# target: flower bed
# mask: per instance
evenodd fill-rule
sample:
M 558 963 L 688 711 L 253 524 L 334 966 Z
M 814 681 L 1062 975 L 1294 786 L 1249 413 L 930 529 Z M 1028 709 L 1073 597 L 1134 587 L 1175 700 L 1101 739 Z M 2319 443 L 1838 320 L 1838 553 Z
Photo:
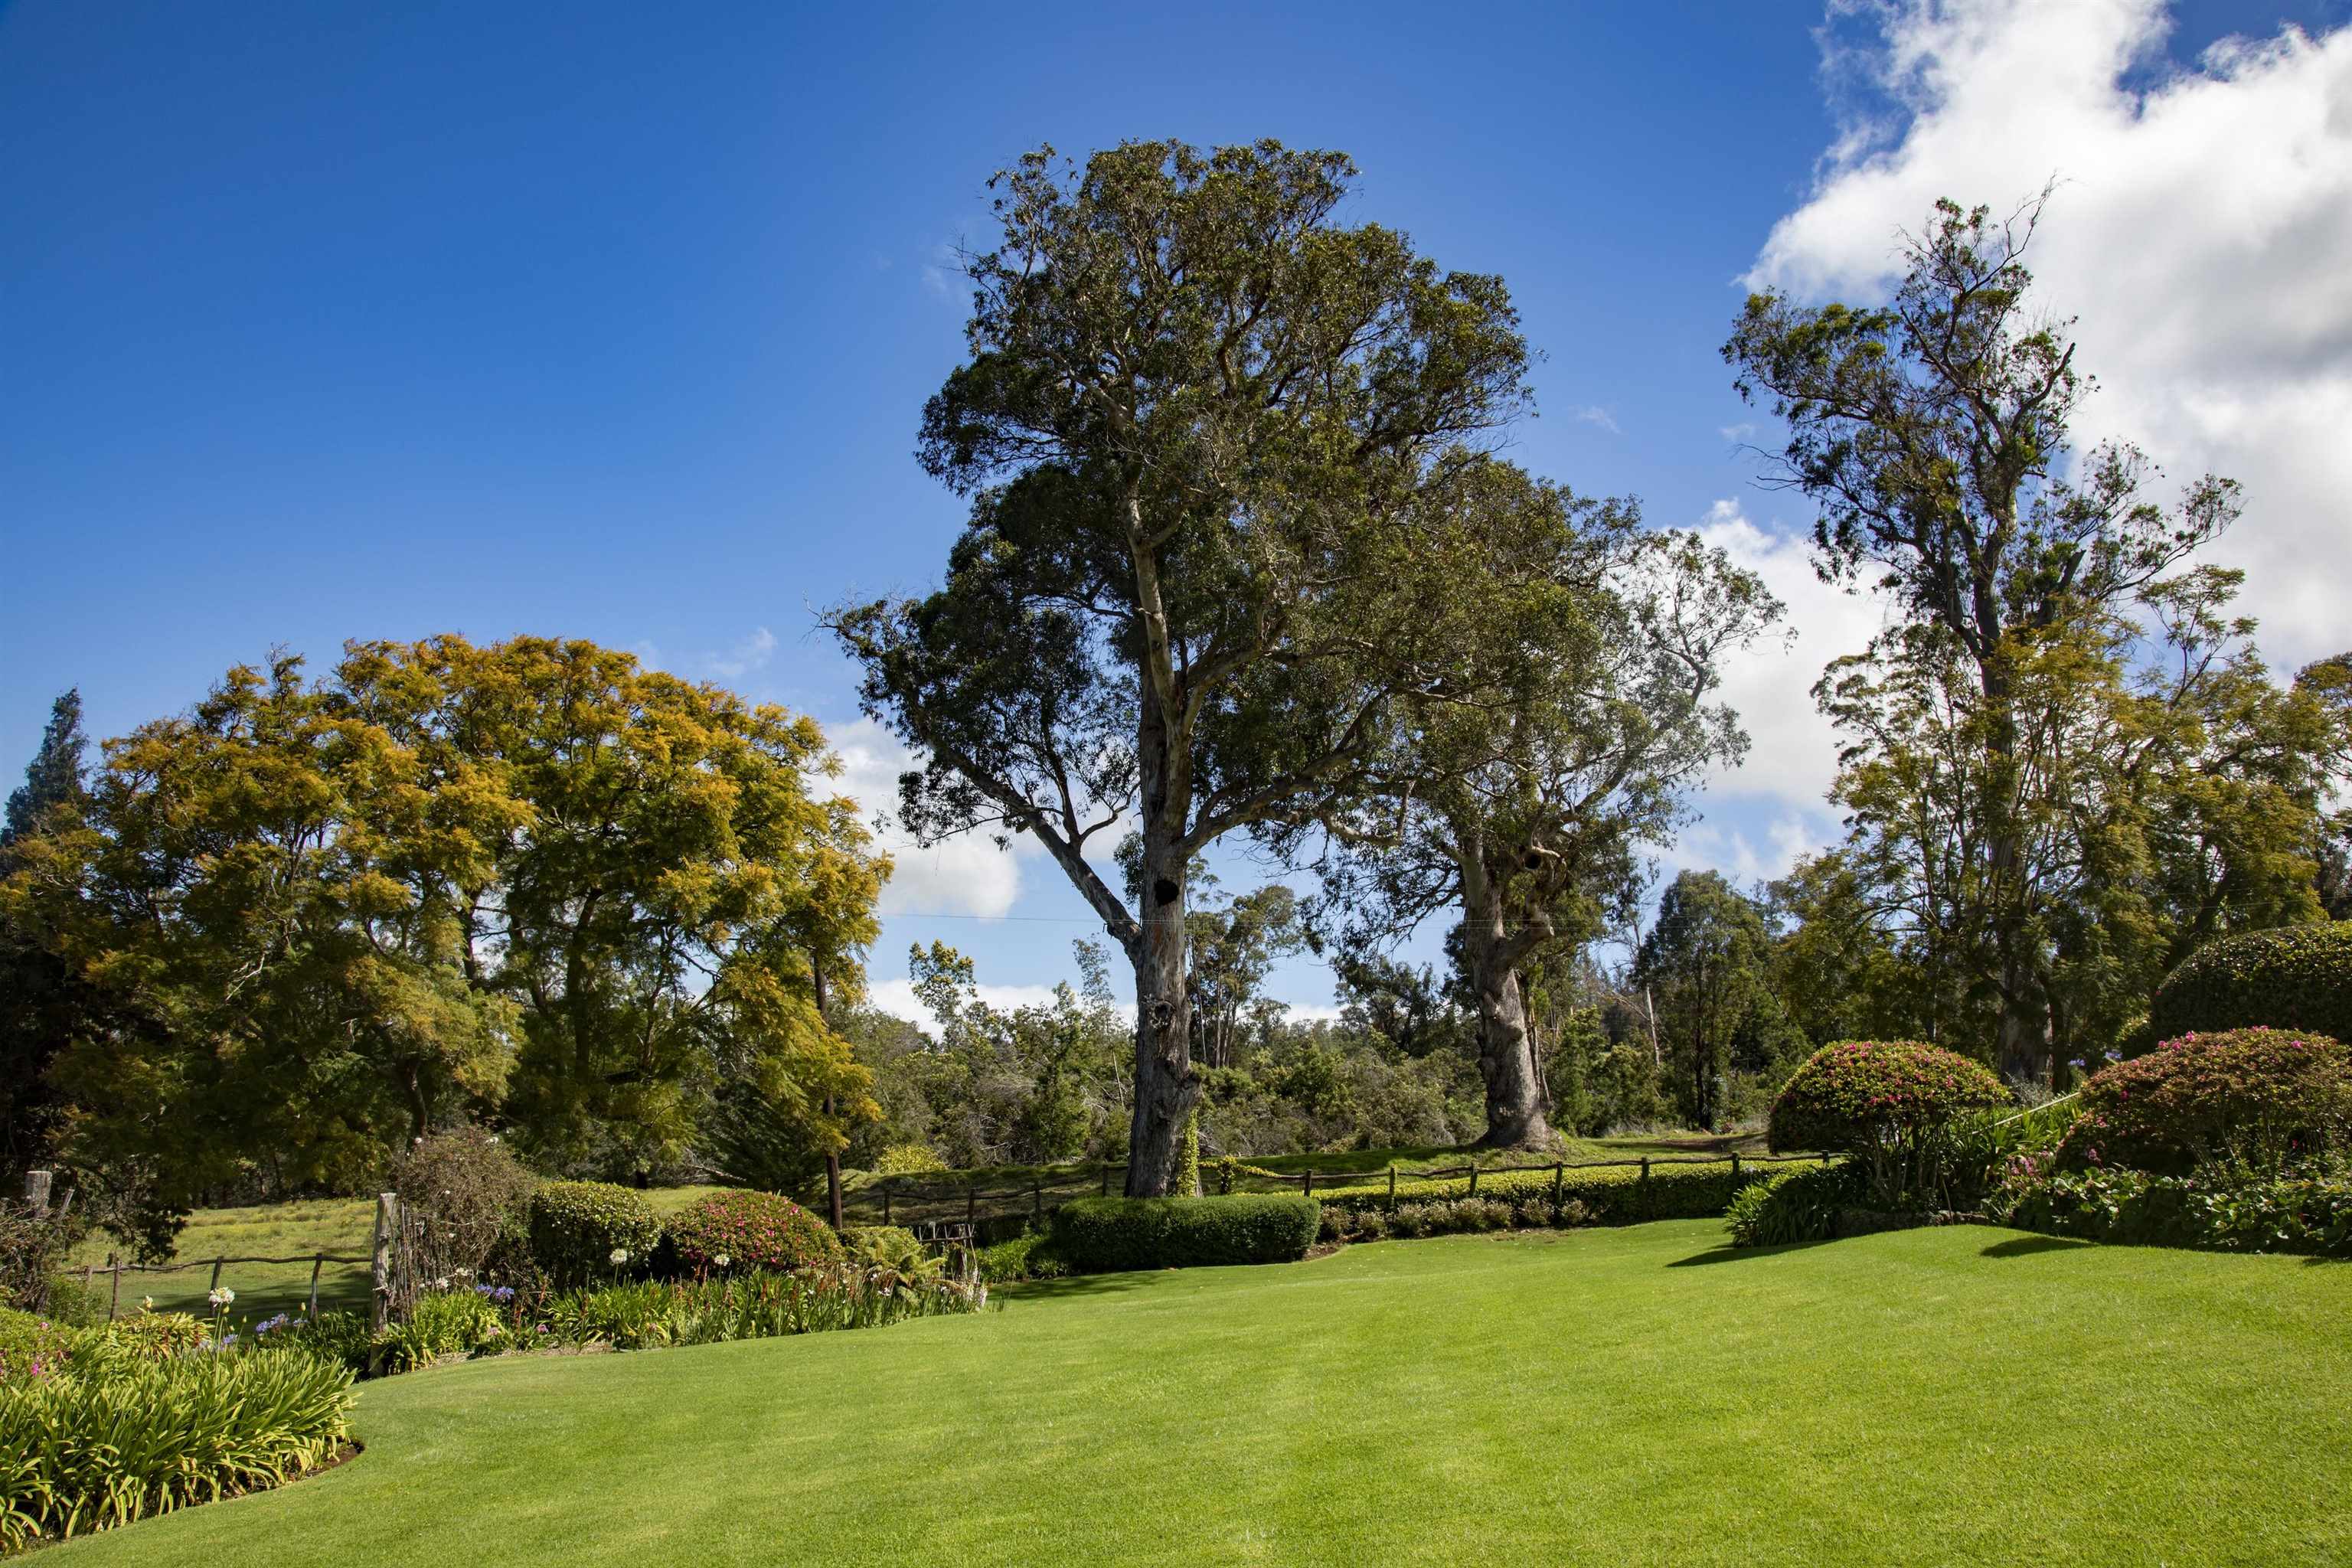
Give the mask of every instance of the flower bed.
M 348 1417 L 354 1401 L 350 1370 L 322 1356 L 289 1352 L 184 1352 L 153 1360 L 102 1330 L 77 1334 L 61 1360 L 0 1384 L 0 1549 L 16 1550 L 37 1541 L 65 1538 L 283 1483 L 331 1462 L 348 1440 Z

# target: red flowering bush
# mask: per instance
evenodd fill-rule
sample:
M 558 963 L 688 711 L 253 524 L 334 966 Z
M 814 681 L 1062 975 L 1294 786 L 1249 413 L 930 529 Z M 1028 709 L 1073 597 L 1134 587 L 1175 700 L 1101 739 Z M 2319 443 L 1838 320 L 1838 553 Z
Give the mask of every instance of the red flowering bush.
M 669 1218 L 665 1230 L 680 1266 L 691 1270 L 718 1267 L 787 1270 L 842 1263 L 846 1255 L 839 1238 L 825 1224 L 789 1199 L 772 1194 L 746 1189 L 723 1191 L 694 1201 Z
M 2323 1159 L 2352 1143 L 2352 1049 L 2324 1035 L 2257 1027 L 2179 1037 L 2140 1057 L 2115 1064 L 2092 1076 L 2080 1093 L 2081 1117 L 2059 1146 L 2059 1163 L 2066 1168 L 2122 1167 L 2161 1173 L 2179 1173 L 2204 1163 L 2223 1163 L 2267 1173 Z

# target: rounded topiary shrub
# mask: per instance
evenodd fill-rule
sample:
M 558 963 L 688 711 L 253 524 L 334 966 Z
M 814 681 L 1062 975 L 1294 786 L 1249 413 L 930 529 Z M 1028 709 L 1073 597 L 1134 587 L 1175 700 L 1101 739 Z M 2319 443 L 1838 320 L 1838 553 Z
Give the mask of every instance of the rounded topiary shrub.
M 2079 1093 L 2081 1115 L 2059 1145 L 2059 1163 L 2068 1168 L 2122 1167 L 2158 1173 L 2178 1173 L 2216 1161 L 2266 1172 L 2318 1160 L 2352 1143 L 2352 1050 L 2327 1036 L 2267 1027 L 2189 1035 L 2166 1041 L 2150 1054 L 2116 1064 L 2093 1076 Z
M 1935 1140 L 1957 1116 L 2012 1103 L 2011 1093 L 1988 1067 L 1947 1049 L 1917 1041 L 1845 1041 L 1825 1046 L 1801 1065 L 1774 1101 L 1769 1126 L 1769 1142 L 1775 1151 L 1816 1150 L 1845 1152 L 1864 1167 L 1871 1200 L 1886 1208 L 1906 1207 L 1928 1187 Z
M 1878 1144 L 1916 1128 L 1939 1123 L 1960 1112 L 2008 1104 L 2012 1098 L 1998 1078 L 1981 1063 L 1938 1047 L 1916 1041 L 1845 1041 L 1825 1046 L 1801 1065 L 1775 1100 L 1769 1120 L 1769 1142 L 1776 1152 L 1799 1150 L 1853 1151 Z
M 839 1264 L 847 1257 L 840 1238 L 821 1220 L 789 1199 L 765 1192 L 745 1189 L 719 1192 L 694 1201 L 670 1217 L 666 1228 L 679 1264 L 688 1269 L 719 1268 L 790 1270 Z
M 2336 1039 L 2352 1039 L 2352 921 L 2242 933 L 2206 944 L 2180 963 L 2159 986 L 2149 1012 L 2158 1039 L 2262 1026 L 2292 1030 L 2314 1031 Z
M 559 1182 L 543 1184 L 532 1194 L 529 1207 L 529 1235 L 532 1258 L 556 1283 L 566 1285 L 612 1278 L 615 1273 L 634 1271 L 644 1264 L 661 1237 L 662 1225 L 646 1197 L 634 1190 L 609 1184 L 587 1182 Z

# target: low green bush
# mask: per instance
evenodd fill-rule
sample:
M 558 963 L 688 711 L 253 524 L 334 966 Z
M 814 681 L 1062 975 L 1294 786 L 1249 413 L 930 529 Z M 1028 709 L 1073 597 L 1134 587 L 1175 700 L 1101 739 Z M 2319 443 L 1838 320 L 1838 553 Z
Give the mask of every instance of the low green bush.
M 106 1351 L 155 1364 L 196 1350 L 205 1343 L 211 1331 L 209 1323 L 184 1312 L 156 1312 L 143 1306 L 140 1312 L 119 1319 L 97 1331 L 97 1340 Z
M 1481 1173 L 1475 1195 L 1517 1204 L 1530 1201 L 1558 1208 L 1573 1202 L 1580 1206 L 1583 1225 L 1621 1225 L 1660 1219 L 1720 1216 L 1738 1190 L 1790 1165 L 1743 1162 L 1737 1171 L 1727 1162 L 1654 1163 L 1646 1177 L 1637 1166 L 1565 1167 L 1556 1190 L 1550 1169 Z M 1394 1193 L 1397 1210 L 1472 1195 L 1468 1177 L 1438 1180 L 1403 1180 Z M 1390 1188 L 1385 1180 L 1376 1183 L 1318 1190 L 1315 1197 L 1357 1213 L 1391 1207 Z
M 980 1248 L 976 1258 L 981 1279 L 992 1285 L 1023 1280 L 1061 1278 L 1071 1272 L 1067 1265 L 1055 1250 L 1049 1232 L 1033 1231 Z
M 2058 1147 L 2059 1163 L 2067 1169 L 2119 1166 L 2179 1175 L 2202 1163 L 2221 1163 L 2267 1174 L 2324 1160 L 2352 1144 L 2352 1050 L 2331 1037 L 2286 1030 L 2255 1027 L 2172 1038 L 2147 1056 L 2114 1064 L 2093 1076 L 2076 1097 L 2081 1114 Z
M 642 1267 L 662 1236 L 662 1225 L 646 1197 L 633 1190 L 607 1183 L 560 1182 L 544 1184 L 532 1194 L 528 1206 L 530 1244 L 533 1260 L 559 1286 L 572 1286 L 610 1279 Z
M 914 1279 L 846 1268 L 792 1273 L 756 1271 L 694 1280 L 645 1281 L 570 1293 L 551 1302 L 532 1332 L 536 1342 L 577 1348 L 599 1343 L 619 1350 L 636 1350 L 880 1326 L 917 1318 L 976 1312 L 986 1306 L 986 1286 L 967 1289 L 957 1281 Z
M 2180 1176 L 2111 1168 L 2051 1173 L 2017 1189 L 1994 1216 L 2018 1228 L 2116 1244 L 2158 1245 L 2219 1250 L 2352 1258 L 2352 1181 L 2340 1177 L 2254 1176 L 2210 1169 Z
M 839 1237 L 850 1259 L 862 1265 L 901 1267 L 924 1256 L 925 1248 L 909 1228 L 895 1226 L 846 1226 Z
M 503 1347 L 507 1332 L 497 1306 L 485 1294 L 470 1288 L 428 1293 L 416 1298 L 405 1321 L 391 1323 L 370 1338 L 367 1369 L 371 1376 L 394 1374 L 429 1365 L 444 1358 Z
M 788 1270 L 838 1265 L 847 1257 L 840 1238 L 821 1220 L 787 1197 L 749 1189 L 735 1189 L 705 1195 L 672 1215 L 664 1228 L 679 1267 L 689 1272 L 719 1268 Z
M 346 1440 L 353 1398 L 349 1370 L 324 1358 L 296 1352 L 178 1355 L 155 1363 L 123 1360 L 99 1374 L 74 1372 L 0 1386 L 0 1547 L 16 1549 L 39 1540 L 74 1536 L 289 1481 L 333 1459 Z
M 1746 1187 L 1735 1196 L 1725 1215 L 1732 1246 L 1738 1247 L 1786 1245 L 1830 1238 L 1833 1232 L 1838 1212 L 1861 1201 L 1864 1194 L 1858 1169 L 1851 1164 L 1814 1165 L 1783 1172 Z
M 0 1383 L 29 1381 L 63 1370 L 77 1336 L 71 1329 L 43 1315 L 0 1306 Z
M 2161 982 L 2149 1011 L 2154 1032 L 2159 1039 L 2261 1026 L 2315 1032 L 2352 1041 L 2352 921 L 2241 933 L 2210 942 L 2190 953 Z
M 1093 1197 L 1076 1199 L 1055 1211 L 1051 1230 L 1055 1252 L 1076 1271 L 1090 1272 L 1288 1261 L 1303 1257 L 1317 1238 L 1322 1208 L 1312 1197 L 1286 1194 L 1237 1194 L 1225 1196 L 1153 1198 Z

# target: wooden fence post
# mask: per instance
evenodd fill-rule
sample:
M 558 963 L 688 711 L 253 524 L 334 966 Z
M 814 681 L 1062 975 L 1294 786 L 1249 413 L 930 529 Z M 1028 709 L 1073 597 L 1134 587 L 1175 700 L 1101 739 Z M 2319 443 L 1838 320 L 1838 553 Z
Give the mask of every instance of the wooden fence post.
M 1641 1158 L 1640 1180 L 1642 1192 L 1643 1213 L 1645 1218 L 1654 1218 L 1655 1205 L 1654 1194 L 1651 1185 L 1651 1158 L 1645 1155 Z
M 1476 1195 L 1479 1174 L 1479 1168 L 1475 1162 L 1469 1166 L 1468 1187 L 1468 1195 Z
M 1313 1180 L 1315 1173 L 1310 1166 L 1302 1172 L 1302 1195 L 1311 1195 Z
M 1391 1213 L 1395 1212 L 1398 1173 L 1396 1166 L 1391 1163 L 1389 1168 L 1388 1210 Z
M 880 1184 L 883 1208 L 882 1222 L 886 1226 L 891 1225 L 891 1190 L 887 1177 Z
M 318 1304 L 320 1271 L 323 1264 L 324 1253 L 315 1255 L 308 1295 L 308 1308 L 306 1321 L 314 1322 L 318 1316 Z
M 107 1266 L 111 1277 L 109 1321 L 112 1322 L 118 1315 L 121 1280 L 121 1271 L 117 1265 L 117 1255 L 110 1250 L 107 1256 Z
M 373 1296 L 372 1315 L 373 1328 L 382 1329 L 387 1321 L 390 1287 L 390 1258 L 392 1229 L 395 1221 L 397 1196 L 392 1193 L 380 1193 L 376 1211 L 373 1243 L 372 1271 Z
M 1736 1150 L 1731 1152 L 1730 1158 L 1732 1172 L 1736 1183 L 1740 1174 L 1741 1171 L 1739 1153 Z
M 1556 1208 L 1560 1205 L 1563 1194 L 1564 1175 L 1564 1161 L 1555 1162 L 1551 1205 Z
M 225 1256 L 217 1256 L 213 1263 L 210 1282 L 210 1291 L 216 1292 L 219 1288 L 223 1266 L 226 1260 Z
M 967 1225 L 976 1223 L 977 1186 L 975 1183 L 967 1187 Z
M 26 1173 L 25 1182 L 25 1201 L 37 1218 L 46 1216 L 53 1179 L 53 1173 L 47 1170 L 31 1170 Z
M 1033 1182 L 1033 1214 L 1041 1219 L 1044 1213 L 1042 1196 L 1042 1182 Z

